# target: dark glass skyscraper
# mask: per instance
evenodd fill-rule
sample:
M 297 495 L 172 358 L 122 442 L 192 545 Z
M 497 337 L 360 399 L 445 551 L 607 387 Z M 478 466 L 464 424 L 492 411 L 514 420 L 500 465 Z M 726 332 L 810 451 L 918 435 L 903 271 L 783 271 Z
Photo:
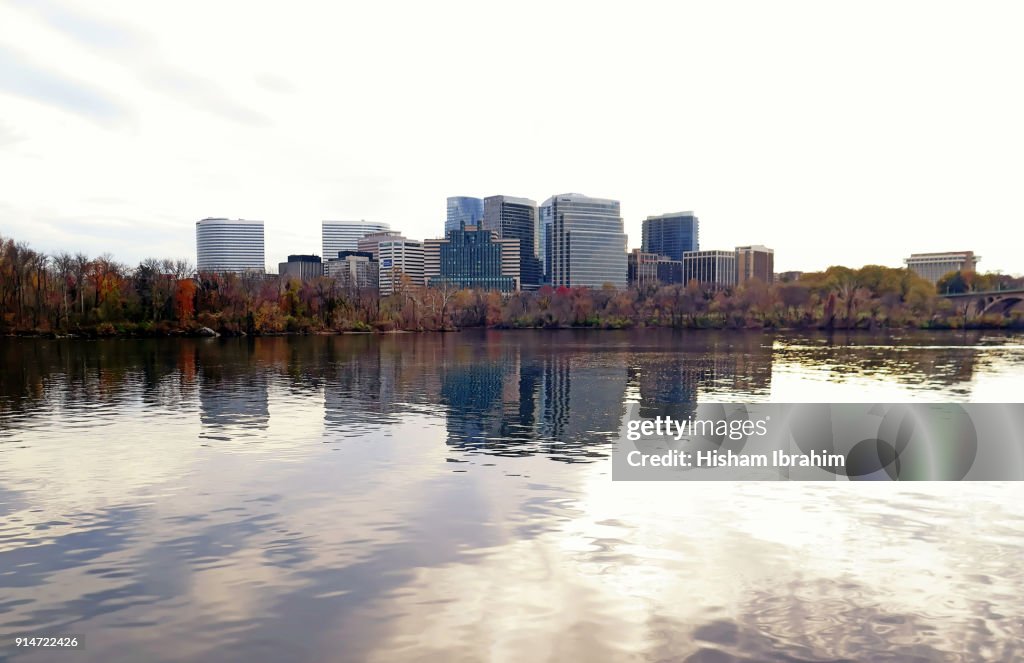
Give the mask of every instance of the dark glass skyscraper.
M 650 216 L 642 222 L 642 248 L 643 252 L 666 256 L 673 260 L 681 260 L 684 252 L 699 251 L 699 221 L 693 212 L 681 212 L 655 216 Z
M 484 213 L 482 227 L 486 230 L 495 231 L 500 239 L 519 239 L 519 264 L 522 290 L 536 290 L 542 281 L 543 271 L 540 255 L 540 230 L 536 202 L 529 199 L 498 195 L 484 198 Z
M 482 220 L 484 211 L 483 200 L 479 198 L 460 196 L 447 198 L 447 214 L 445 228 L 446 233 L 452 230 L 459 230 L 466 226 L 479 226 Z

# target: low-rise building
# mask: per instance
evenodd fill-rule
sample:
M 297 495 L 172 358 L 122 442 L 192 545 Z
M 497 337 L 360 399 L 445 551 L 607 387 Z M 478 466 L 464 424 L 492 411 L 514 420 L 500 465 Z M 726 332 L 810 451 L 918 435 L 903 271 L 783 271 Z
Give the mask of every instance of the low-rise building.
M 704 289 L 717 290 L 735 287 L 737 283 L 737 251 L 707 250 L 703 251 L 684 252 L 683 257 L 683 281 L 688 284 L 690 280 L 696 280 Z
M 289 255 L 286 262 L 282 262 L 278 264 L 278 276 L 294 278 L 304 282 L 323 275 L 324 271 L 324 267 L 320 256 L 314 255 Z
M 329 260 L 326 264 L 326 272 L 329 277 L 336 279 L 340 286 L 347 289 L 378 288 L 379 284 L 378 262 L 370 252 L 348 251 L 340 251 L 337 258 Z
M 683 264 L 681 260 L 674 260 L 666 256 L 634 249 L 627 256 L 627 263 L 628 283 L 630 287 L 642 288 L 654 285 L 678 284 L 683 282 Z
M 976 271 L 977 265 L 981 258 L 970 251 L 927 253 L 913 254 L 905 260 L 906 266 L 920 276 L 934 284 L 938 282 L 942 277 L 951 272 Z
M 771 284 L 774 279 L 774 250 L 762 245 L 737 246 L 735 250 L 737 266 L 737 284 L 743 284 L 753 279 L 757 279 L 767 284 Z

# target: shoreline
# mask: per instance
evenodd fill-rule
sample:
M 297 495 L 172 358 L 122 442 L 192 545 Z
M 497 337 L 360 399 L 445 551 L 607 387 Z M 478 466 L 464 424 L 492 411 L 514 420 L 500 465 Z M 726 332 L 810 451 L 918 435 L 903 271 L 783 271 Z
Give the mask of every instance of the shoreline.
M 743 333 L 834 333 L 887 334 L 905 332 L 958 332 L 979 331 L 1024 332 L 1024 324 L 997 324 L 979 321 L 962 326 L 941 325 L 923 326 L 824 327 L 820 326 L 687 326 L 679 327 L 655 325 L 641 325 L 617 327 L 584 325 L 520 327 L 498 326 L 407 330 L 401 329 L 379 330 L 318 330 L 259 332 L 247 333 L 243 331 L 174 328 L 167 330 L 99 330 L 95 328 L 70 331 L 17 330 L 0 333 L 2 338 L 28 338 L 58 340 L 148 339 L 157 338 L 230 338 L 265 337 L 338 336 L 381 336 L 430 333 L 445 334 L 476 330 L 522 332 L 593 331 L 660 331 L 665 330 L 700 333 L 710 332 Z

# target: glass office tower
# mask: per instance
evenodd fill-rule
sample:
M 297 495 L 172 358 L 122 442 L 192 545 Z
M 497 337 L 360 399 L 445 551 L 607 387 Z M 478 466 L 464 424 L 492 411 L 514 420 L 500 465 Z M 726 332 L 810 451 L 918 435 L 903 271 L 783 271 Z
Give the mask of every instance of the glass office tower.
M 454 230 L 459 230 L 466 226 L 479 226 L 482 220 L 484 212 L 484 204 L 482 199 L 473 197 L 458 196 L 447 198 L 447 213 L 445 227 L 445 233 Z
M 606 284 L 625 289 L 627 283 L 626 237 L 620 210 L 620 203 L 616 200 L 593 198 L 578 193 L 555 195 L 549 200 L 551 211 L 551 285 L 556 286 L 600 288 Z
M 497 233 L 498 237 L 504 239 L 515 239 L 519 241 L 519 269 L 521 280 L 521 288 L 525 290 L 535 290 L 541 285 L 543 274 L 543 267 L 540 256 L 540 229 L 536 202 L 530 199 L 500 195 L 484 198 L 484 207 L 483 228 Z
M 699 250 L 699 221 L 693 212 L 681 212 L 655 216 L 648 216 L 642 223 L 642 252 L 665 256 L 673 260 L 681 260 L 684 253 Z

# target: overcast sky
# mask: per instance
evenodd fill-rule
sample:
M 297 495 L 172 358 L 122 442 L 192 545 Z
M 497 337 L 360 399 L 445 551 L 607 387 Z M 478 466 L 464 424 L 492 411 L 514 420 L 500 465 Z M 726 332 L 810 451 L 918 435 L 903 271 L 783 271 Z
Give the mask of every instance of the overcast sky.
M 899 266 L 910 252 L 971 249 L 982 255 L 981 269 L 1023 273 L 1024 167 L 1024 3 L 1018 2 L 577 2 L 353 2 L 307 3 L 0 0 L 0 233 L 45 250 L 108 252 L 128 264 L 149 256 L 195 258 L 194 221 L 211 215 L 265 220 L 269 267 L 290 253 L 319 253 L 321 219 L 383 220 L 415 239 L 443 234 L 446 196 L 508 194 L 536 199 L 570 191 L 621 200 L 630 247 L 640 246 L 640 222 L 646 215 L 693 209 L 700 216 L 702 249 L 761 243 L 775 248 L 777 271 L 875 263 Z

